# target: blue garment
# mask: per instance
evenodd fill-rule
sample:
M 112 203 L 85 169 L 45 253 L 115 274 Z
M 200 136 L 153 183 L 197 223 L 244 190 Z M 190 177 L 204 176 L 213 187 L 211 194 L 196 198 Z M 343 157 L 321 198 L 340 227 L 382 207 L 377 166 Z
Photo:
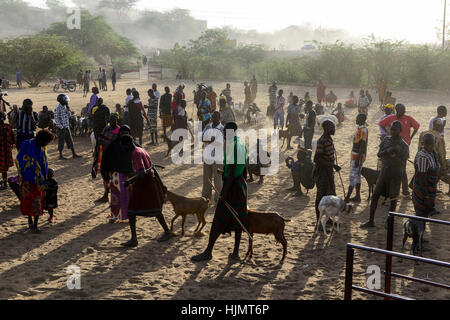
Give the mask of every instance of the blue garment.
M 48 164 L 46 152 L 46 148 L 41 147 L 36 144 L 36 139 L 30 139 L 22 142 L 21 147 L 16 159 L 16 165 L 19 173 L 19 177 L 21 178 L 23 182 L 28 182 L 32 184 L 36 184 L 38 188 L 43 186 L 46 183 L 48 170 Z

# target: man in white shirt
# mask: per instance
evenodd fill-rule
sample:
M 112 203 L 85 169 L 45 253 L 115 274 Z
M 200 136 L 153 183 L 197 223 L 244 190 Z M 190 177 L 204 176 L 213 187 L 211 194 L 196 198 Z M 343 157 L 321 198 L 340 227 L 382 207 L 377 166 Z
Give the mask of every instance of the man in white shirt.
M 442 105 L 437 108 L 437 116 L 431 118 L 429 124 L 429 129 L 432 130 L 433 130 L 433 126 L 434 120 L 438 119 L 438 118 L 442 119 L 444 127 L 445 127 L 446 123 L 447 109 L 445 106 Z M 444 136 L 445 134 L 445 129 L 441 132 L 441 136 Z
M 212 196 L 212 188 L 211 183 L 214 178 L 214 184 L 215 188 L 219 193 L 222 189 L 222 179 L 221 174 L 218 173 L 218 169 L 222 170 L 222 164 L 216 162 L 212 159 L 215 159 L 215 151 L 217 150 L 212 150 L 211 154 L 205 154 L 203 161 L 204 161 L 203 168 L 203 181 L 202 196 L 210 200 Z M 203 131 L 203 141 L 205 142 L 205 146 L 215 141 L 216 141 L 215 137 L 220 137 L 223 147 L 224 127 L 220 122 L 220 112 L 216 111 L 212 114 L 212 122 L 208 123 L 205 127 Z M 216 192 L 214 197 L 214 201 L 217 202 L 220 195 Z

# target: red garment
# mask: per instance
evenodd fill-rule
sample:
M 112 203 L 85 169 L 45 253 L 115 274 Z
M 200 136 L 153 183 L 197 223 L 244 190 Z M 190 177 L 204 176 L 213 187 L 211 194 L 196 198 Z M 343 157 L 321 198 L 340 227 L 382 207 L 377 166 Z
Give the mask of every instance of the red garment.
M 153 171 L 149 171 L 145 177 L 136 181 L 132 186 L 130 192 L 128 211 L 128 216 L 138 215 L 145 216 L 151 216 L 162 212 L 162 194 L 159 182 L 156 177 L 154 177 Z M 137 147 L 133 150 L 132 157 L 132 161 L 133 169 L 136 173 L 143 169 L 149 169 L 152 165 L 151 159 L 148 153 L 142 148 Z
M 409 145 L 411 144 L 411 135 L 410 131 L 412 127 L 415 131 L 419 129 L 420 125 L 414 118 L 408 115 L 403 115 L 400 119 L 395 115 L 391 115 L 379 121 L 379 126 L 385 128 L 383 127 L 387 127 L 390 128 L 393 122 L 397 121 L 401 121 L 402 127 L 401 136 L 405 142 Z
M 14 165 L 12 154 L 12 148 L 15 143 L 14 135 L 11 126 L 5 123 L 2 126 L 0 123 L 0 173 L 8 172 L 8 169 Z
M 41 216 L 43 213 L 43 190 L 38 190 L 37 184 L 32 184 L 25 182 L 23 182 L 20 188 L 21 198 L 21 211 L 22 215 L 29 216 Z
M 317 98 L 319 102 L 321 102 L 325 100 L 326 86 L 321 82 L 320 82 L 317 87 Z

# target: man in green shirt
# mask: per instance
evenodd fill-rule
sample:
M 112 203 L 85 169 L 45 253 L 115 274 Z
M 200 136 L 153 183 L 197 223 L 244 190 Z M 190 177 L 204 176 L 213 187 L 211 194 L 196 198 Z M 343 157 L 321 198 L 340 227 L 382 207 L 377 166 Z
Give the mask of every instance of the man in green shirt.
M 233 122 L 228 122 L 225 127 L 225 140 L 226 146 L 224 158 L 224 162 L 223 185 L 220 197 L 216 208 L 214 217 L 211 228 L 208 246 L 204 252 L 191 258 L 192 261 L 203 261 L 212 259 L 212 250 L 217 239 L 221 234 L 235 232 L 235 243 L 234 250 L 230 257 L 234 259 L 239 259 L 239 247 L 242 231 L 241 225 L 233 214 L 228 208 L 228 206 L 232 207 L 237 214 L 240 221 L 245 228 L 248 228 L 247 193 L 246 175 L 247 177 L 246 167 L 247 151 L 245 145 L 236 135 L 237 125 Z

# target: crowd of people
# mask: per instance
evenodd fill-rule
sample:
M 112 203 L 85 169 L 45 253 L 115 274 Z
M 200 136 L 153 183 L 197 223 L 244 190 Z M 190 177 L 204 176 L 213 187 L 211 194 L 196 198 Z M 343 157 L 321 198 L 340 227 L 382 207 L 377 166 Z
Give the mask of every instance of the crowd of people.
M 137 216 L 156 217 L 165 231 L 158 241 L 165 241 L 174 236 L 166 224 L 162 210 L 166 188 L 150 156 L 143 146 L 144 129 L 149 129 L 152 145 L 158 144 L 158 114 L 162 125 L 164 139 L 170 143 L 169 130 L 190 129 L 184 82 L 173 91 L 166 86 L 162 95 L 154 83 L 145 98 L 134 88 L 127 88 L 123 105 L 117 104 L 113 111 L 108 108 L 100 94 L 100 90 L 107 90 L 105 72 L 99 69 L 99 87 L 93 87 L 85 112 L 93 131 L 95 142 L 91 175 L 103 177 L 104 192 L 98 202 L 109 202 L 110 208 L 109 223 L 128 220 L 132 239 L 122 244 L 127 247 L 138 246 L 136 230 Z M 434 204 L 438 182 L 446 173 L 446 162 L 444 132 L 447 110 L 445 106 L 438 106 L 437 115 L 430 120 L 429 129 L 420 134 L 419 148 L 414 160 L 415 175 L 409 182 L 406 172 L 406 164 L 410 155 L 410 144 L 418 132 L 420 125 L 413 117 L 407 114 L 405 105 L 385 103 L 392 101 L 386 87 L 380 87 L 379 92 L 384 114 L 379 120 L 380 142 L 377 156 L 380 160 L 379 176 L 370 206 L 369 220 L 360 227 L 365 228 L 375 227 L 374 219 L 379 197 L 383 196 L 390 201 L 390 210 L 395 211 L 401 188 L 404 196 L 410 196 L 410 188 L 416 214 L 422 216 L 437 214 Z M 259 171 L 259 183 L 263 183 L 263 175 L 260 170 L 264 164 L 259 160 L 262 146 L 257 142 L 256 164 L 250 167 L 246 144 L 236 135 L 237 127 L 230 83 L 218 95 L 212 87 L 200 84 L 194 92 L 198 120 L 202 122 L 202 139 L 206 146 L 218 139 L 234 141 L 224 149 L 224 162 L 216 162 L 214 152 L 204 159 L 202 197 L 213 199 L 216 206 L 207 247 L 204 252 L 192 258 L 195 262 L 211 259 L 214 245 L 220 234 L 234 230 L 237 244 L 248 225 L 247 183 L 253 181 L 252 174 Z M 45 209 L 50 213 L 49 221 L 54 223 L 54 211 L 57 207 L 58 184 L 48 163 L 46 147 L 56 136 L 58 140 L 59 161 L 67 160 L 63 153 L 65 143 L 74 158 L 80 158 L 75 151 L 70 125 L 70 99 L 65 93 L 56 97 L 58 104 L 54 111 L 55 135 L 45 128 L 37 130 L 41 116 L 34 111 L 32 99 L 24 99 L 21 109 L 14 105 L 6 116 L 6 107 L 11 105 L 0 95 L 0 152 L 1 189 L 7 188 L 7 171 L 14 165 L 12 153 L 13 147 L 17 148 L 16 164 L 19 175 L 10 181 L 18 184 L 22 215 L 28 216 L 29 228 L 39 234 L 38 222 Z M 308 91 L 302 99 L 292 93 L 288 96 L 286 122 L 284 109 L 286 100 L 274 81 L 269 88 L 268 116 L 273 118 L 274 129 L 286 126 L 289 132 L 288 149 L 292 149 L 290 138 L 296 136 L 304 139 L 304 145 L 298 147 L 297 159 L 287 158 L 286 163 L 291 172 L 294 186 L 288 190 L 296 192 L 295 196 L 303 196 L 302 185 L 308 190 L 316 188 L 315 210 L 317 221 L 320 214 L 318 206 L 323 196 L 336 195 L 335 172 L 340 172 L 333 139 L 337 125 L 345 118 L 344 109 L 337 97 L 333 91 L 326 95 L 326 85 L 320 80 L 317 89 L 317 103 L 315 107 Z M 369 130 L 366 123 L 372 98 L 367 91 L 361 89 L 351 151 L 349 181 L 345 202 L 361 202 L 361 171 L 367 156 Z M 323 130 L 313 153 L 312 141 L 317 128 L 316 118 L 327 111 L 338 119 L 338 123 L 328 119 L 320 123 Z M 245 106 L 254 103 L 257 93 L 257 82 L 254 76 L 250 82 L 244 81 Z M 86 71 L 83 79 L 85 92 L 90 80 L 90 72 Z M 238 243 L 231 256 L 238 257 Z M 236 157 L 242 157 L 248 161 L 240 164 Z

